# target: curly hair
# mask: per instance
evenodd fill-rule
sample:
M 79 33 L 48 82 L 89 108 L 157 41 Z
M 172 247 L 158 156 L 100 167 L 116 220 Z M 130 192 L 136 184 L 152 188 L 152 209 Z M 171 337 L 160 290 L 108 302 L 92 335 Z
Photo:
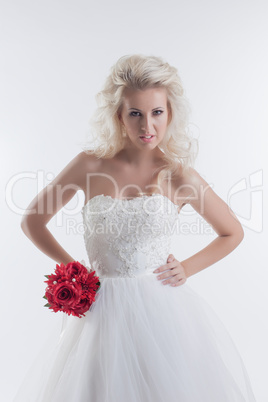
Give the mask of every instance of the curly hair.
M 160 57 L 137 54 L 123 56 L 111 67 L 110 74 L 106 79 L 103 89 L 96 96 L 98 107 L 90 120 L 91 128 L 90 136 L 92 140 L 86 142 L 83 150 L 89 154 L 93 154 L 99 158 L 111 158 L 124 148 L 125 143 L 123 129 L 119 119 L 118 114 L 122 106 L 124 92 L 125 88 L 144 90 L 148 88 L 159 87 L 166 87 L 167 99 L 168 106 L 171 112 L 171 119 L 168 125 L 164 138 L 158 146 L 160 150 L 164 153 L 164 158 L 167 163 L 160 173 L 162 179 L 166 176 L 167 172 L 174 172 L 192 166 L 197 155 L 198 151 L 198 141 L 192 137 L 188 126 L 189 122 L 190 107 L 187 99 L 185 95 L 181 80 L 175 67 L 171 66 Z M 194 142 L 197 146 L 196 154 L 194 151 Z M 93 148 L 88 147 L 93 142 Z

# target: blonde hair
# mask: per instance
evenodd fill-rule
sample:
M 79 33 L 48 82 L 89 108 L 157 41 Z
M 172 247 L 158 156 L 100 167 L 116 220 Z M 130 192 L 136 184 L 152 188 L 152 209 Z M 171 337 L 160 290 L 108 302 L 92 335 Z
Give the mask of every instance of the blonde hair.
M 122 56 L 111 68 L 111 73 L 107 78 L 103 88 L 96 96 L 98 107 L 90 120 L 91 128 L 90 136 L 93 140 L 86 142 L 83 150 L 89 154 L 93 154 L 99 158 L 111 158 L 124 148 L 125 143 L 124 139 L 123 128 L 118 116 L 118 113 L 122 107 L 124 88 L 144 90 L 145 89 L 155 87 L 162 87 L 166 88 L 168 106 L 171 112 L 171 120 L 167 128 L 164 138 L 159 145 L 159 149 L 164 153 L 164 158 L 167 163 L 165 167 L 160 173 L 162 179 L 166 176 L 167 172 L 174 172 L 192 166 L 197 155 L 198 149 L 198 141 L 192 137 L 188 126 L 190 110 L 189 104 L 185 96 L 181 80 L 175 67 L 171 66 L 160 57 L 137 54 Z M 197 150 L 194 154 L 194 141 L 197 146 Z M 90 143 L 93 143 L 93 148 L 89 148 Z

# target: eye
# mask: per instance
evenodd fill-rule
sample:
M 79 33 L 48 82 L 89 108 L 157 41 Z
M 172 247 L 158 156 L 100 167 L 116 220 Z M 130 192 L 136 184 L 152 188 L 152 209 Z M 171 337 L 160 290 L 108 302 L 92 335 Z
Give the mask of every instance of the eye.
M 163 110 L 156 110 L 155 109 L 154 114 L 159 115 L 163 113 Z M 158 112 L 159 112 L 159 113 L 158 114 Z
M 136 111 L 132 111 L 130 114 L 130 116 L 137 116 L 138 113 L 140 116 L 140 112 Z

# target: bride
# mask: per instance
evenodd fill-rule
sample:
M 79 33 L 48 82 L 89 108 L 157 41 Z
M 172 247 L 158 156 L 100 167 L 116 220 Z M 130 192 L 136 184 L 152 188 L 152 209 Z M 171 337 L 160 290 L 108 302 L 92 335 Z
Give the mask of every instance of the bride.
M 67 263 L 75 260 L 56 240 L 46 226 L 55 214 L 81 189 L 85 195 L 85 203 L 82 212 L 85 228 L 84 238 L 91 269 L 101 278 L 101 288 L 95 302 L 84 318 L 69 318 L 45 374 L 33 385 L 25 381 L 15 400 L 23 402 L 22 395 L 27 395 L 27 401 L 84 402 L 167 402 L 221 402 L 255 401 L 248 376 L 240 355 L 223 325 L 210 306 L 188 286 L 187 279 L 210 266 L 234 250 L 244 238 L 243 228 L 232 210 L 212 189 L 193 167 L 194 157 L 194 141 L 188 130 L 189 108 L 177 69 L 158 57 L 133 54 L 122 57 L 113 66 L 102 91 L 97 95 L 98 107 L 92 119 L 92 145 L 88 144 L 29 205 L 28 210 L 42 208 L 42 212 L 24 216 L 21 225 L 23 231 L 41 251 L 58 263 Z M 187 203 L 211 225 L 218 237 L 202 250 L 182 261 L 169 252 L 171 233 L 164 231 L 164 223 L 177 221 L 181 210 Z M 104 220 L 124 228 L 118 236 L 93 229 Z M 131 218 L 135 231 L 129 231 Z M 157 223 L 157 232 L 152 231 Z

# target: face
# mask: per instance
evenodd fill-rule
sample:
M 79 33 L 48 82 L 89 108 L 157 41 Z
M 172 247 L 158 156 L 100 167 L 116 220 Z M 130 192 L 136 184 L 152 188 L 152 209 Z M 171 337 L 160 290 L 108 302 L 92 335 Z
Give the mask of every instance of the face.
M 167 127 L 171 117 L 170 113 L 168 109 L 166 89 L 162 87 L 157 88 L 150 88 L 143 90 L 139 90 L 126 88 L 124 92 L 123 103 L 122 109 L 119 118 L 124 127 L 130 141 L 140 149 L 153 149 L 161 142 L 165 135 Z

